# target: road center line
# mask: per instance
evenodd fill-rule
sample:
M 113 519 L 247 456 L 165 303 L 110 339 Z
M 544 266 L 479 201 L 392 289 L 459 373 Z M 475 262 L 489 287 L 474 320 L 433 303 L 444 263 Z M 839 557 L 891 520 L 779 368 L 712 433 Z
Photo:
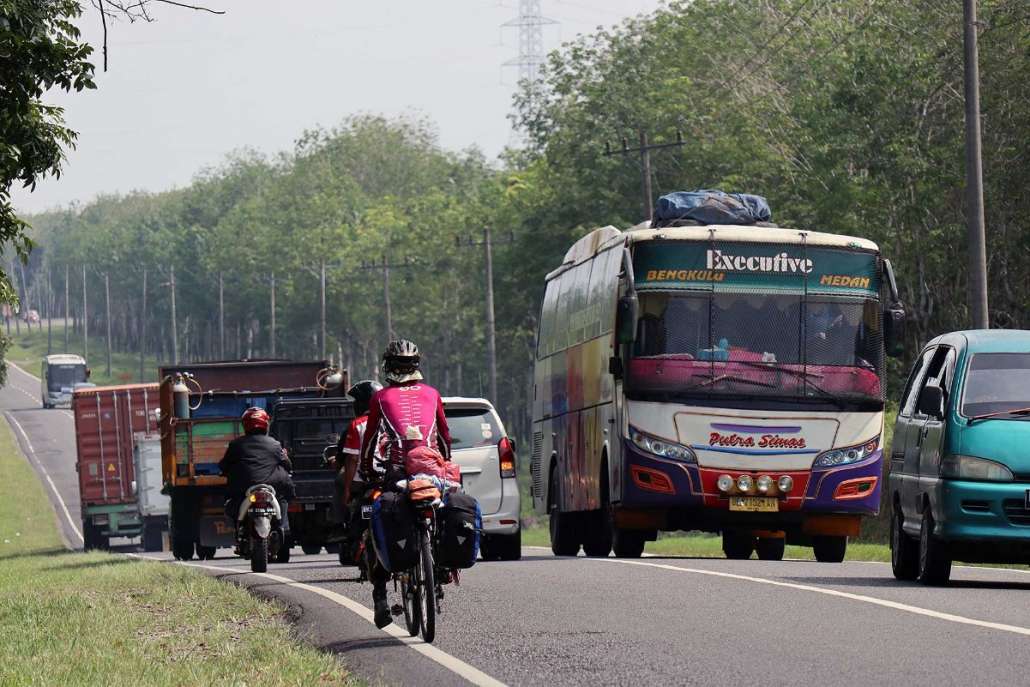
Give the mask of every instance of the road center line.
M 68 524 L 79 540 L 84 542 L 83 536 L 79 528 L 70 513 L 64 500 L 58 490 L 49 473 L 35 454 L 35 451 L 27 434 L 17 419 L 13 417 L 10 412 L 6 411 L 4 413 L 10 423 L 14 425 L 21 434 L 28 450 L 26 454 L 30 461 L 34 461 L 42 473 L 54 496 L 55 496 Z
M 415 637 L 410 637 L 408 633 L 393 623 L 381 629 L 402 643 L 475 685 L 485 687 L 507 687 L 503 683 L 465 662 Z M 348 597 L 324 588 L 268 573 L 254 573 L 240 569 L 193 563 L 176 562 L 181 565 L 214 571 L 255 576 L 275 581 L 287 586 L 317 594 L 353 612 L 374 626 L 374 614 L 370 609 Z M 134 558 L 162 562 L 169 561 L 136 554 L 126 554 Z
M 611 558 L 590 558 L 586 560 L 597 562 L 644 566 L 684 573 L 690 573 L 737 580 L 810 592 L 861 602 L 945 621 L 1008 632 L 1030 637 L 1030 628 L 974 619 L 869 596 L 845 592 L 829 588 L 786 582 L 764 578 L 709 570 L 679 567 L 672 565 Z

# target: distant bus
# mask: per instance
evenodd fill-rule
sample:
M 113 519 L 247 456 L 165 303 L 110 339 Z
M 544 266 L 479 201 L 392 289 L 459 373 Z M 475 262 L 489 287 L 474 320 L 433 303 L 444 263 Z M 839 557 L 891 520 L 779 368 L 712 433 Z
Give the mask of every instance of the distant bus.
M 722 533 L 723 550 L 729 558 L 781 559 L 786 541 L 813 546 L 817 560 L 842 561 L 849 537 L 858 535 L 861 517 L 879 511 L 886 353 L 898 354 L 904 319 L 891 266 L 873 242 L 860 238 L 766 226 L 686 226 L 652 229 L 647 223 L 624 232 L 610 226 L 595 230 L 571 246 L 560 266 L 548 275 L 537 338 L 531 467 L 535 510 L 550 514 L 551 547 L 556 555 L 575 555 L 582 546 L 587 555 L 637 557 L 658 531 L 697 530 Z
M 40 375 L 42 404 L 44 408 L 52 408 L 58 405 L 71 405 L 72 393 L 76 388 L 86 388 L 95 386 L 87 380 L 91 374 L 83 358 L 77 355 L 67 354 L 46 355 L 42 362 Z

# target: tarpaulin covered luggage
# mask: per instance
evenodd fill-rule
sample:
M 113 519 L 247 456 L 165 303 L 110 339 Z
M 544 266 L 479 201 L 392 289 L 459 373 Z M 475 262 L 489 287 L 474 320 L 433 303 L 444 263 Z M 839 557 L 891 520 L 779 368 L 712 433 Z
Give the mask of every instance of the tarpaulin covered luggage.
M 394 492 L 384 492 L 373 503 L 371 523 L 375 551 L 379 560 L 385 569 L 390 572 L 400 572 L 414 567 L 418 554 L 415 525 L 413 512 L 406 495 Z
M 771 210 L 765 198 L 750 194 L 731 194 L 716 190 L 697 190 L 670 193 L 659 198 L 655 210 L 654 222 L 656 226 L 666 226 L 678 220 L 691 220 L 704 224 L 734 224 L 749 225 L 758 222 L 767 222 L 771 220 Z
M 438 516 L 438 553 L 440 566 L 451 568 L 468 568 L 474 565 L 479 552 L 482 517 L 479 505 L 475 498 L 467 494 L 459 492 L 452 492 L 447 495 Z

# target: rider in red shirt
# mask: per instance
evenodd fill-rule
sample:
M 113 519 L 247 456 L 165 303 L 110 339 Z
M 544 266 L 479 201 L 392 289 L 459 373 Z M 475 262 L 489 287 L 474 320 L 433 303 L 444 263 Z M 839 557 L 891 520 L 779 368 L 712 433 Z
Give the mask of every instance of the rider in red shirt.
M 380 483 L 393 472 L 399 473 L 398 479 L 404 479 L 403 466 L 406 453 L 417 447 L 424 446 L 440 451 L 449 460 L 451 440 L 441 397 L 436 389 L 424 383 L 420 369 L 420 354 L 416 345 L 408 340 L 391 341 L 383 357 L 383 367 L 387 385 L 372 396 L 360 454 L 361 472 L 367 484 Z M 376 627 L 384 627 L 392 621 L 386 598 L 386 584 L 390 575 L 376 563 L 369 572 L 373 587 Z M 375 453 L 377 448 L 381 448 L 386 469 L 386 477 L 377 472 Z
M 336 470 L 335 485 L 333 496 L 333 508 L 336 524 L 326 541 L 332 542 L 343 541 L 347 536 L 346 525 L 352 521 L 349 509 L 355 479 L 359 484 L 359 494 L 362 480 L 357 474 L 358 458 L 367 421 L 369 403 L 373 394 L 382 388 L 381 384 L 373 380 L 366 380 L 355 383 L 346 393 L 354 400 L 353 408 L 356 416 L 339 439 L 336 457 L 329 459 L 329 467 Z M 361 534 L 356 532 L 351 535 Z

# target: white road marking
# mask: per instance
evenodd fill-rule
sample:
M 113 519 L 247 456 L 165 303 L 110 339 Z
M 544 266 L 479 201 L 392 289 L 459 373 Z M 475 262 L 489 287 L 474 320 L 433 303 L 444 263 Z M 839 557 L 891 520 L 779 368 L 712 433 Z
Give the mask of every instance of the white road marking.
M 870 604 L 932 618 L 949 622 L 1003 631 L 1030 637 L 1030 628 L 969 618 L 869 596 L 845 592 L 829 588 L 785 582 L 771 579 L 709 570 L 681 567 L 665 564 L 610 558 L 590 558 L 591 561 L 650 567 L 684 573 L 696 574 L 737 580 L 816 593 Z
M 49 473 L 35 454 L 35 451 L 27 434 L 17 419 L 12 416 L 10 412 L 4 411 L 9 422 L 13 423 L 22 436 L 28 449 L 28 457 L 36 463 L 46 480 L 58 502 L 68 524 L 79 540 L 84 542 L 83 536 L 79 528 L 70 513 L 64 500 L 58 490 Z
M 465 662 L 415 637 L 411 637 L 397 625 L 393 624 L 381 629 L 399 641 L 475 685 L 486 687 L 506 687 L 503 683 Z M 193 563 L 177 562 L 182 565 L 222 572 L 251 575 L 268 579 L 292 587 L 316 594 L 350 610 L 374 626 L 374 615 L 372 611 L 353 599 L 324 588 L 268 573 L 254 573 L 240 569 Z M 168 562 L 164 560 L 136 554 L 126 554 L 131 557 L 153 561 Z

